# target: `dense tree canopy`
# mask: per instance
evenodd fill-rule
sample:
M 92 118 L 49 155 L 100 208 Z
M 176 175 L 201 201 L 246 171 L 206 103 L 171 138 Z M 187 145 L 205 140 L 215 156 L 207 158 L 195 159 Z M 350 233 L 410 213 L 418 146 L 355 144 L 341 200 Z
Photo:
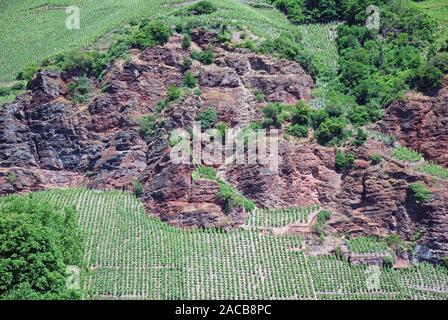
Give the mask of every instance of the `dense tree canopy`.
M 66 269 L 68 265 L 74 265 L 82 267 L 82 240 L 77 228 L 74 209 L 58 210 L 49 204 L 38 201 L 31 195 L 25 196 L 12 196 L 3 198 L 0 207 L 0 299 L 74 299 L 79 298 L 79 292 L 75 290 L 69 290 L 66 285 L 67 277 Z

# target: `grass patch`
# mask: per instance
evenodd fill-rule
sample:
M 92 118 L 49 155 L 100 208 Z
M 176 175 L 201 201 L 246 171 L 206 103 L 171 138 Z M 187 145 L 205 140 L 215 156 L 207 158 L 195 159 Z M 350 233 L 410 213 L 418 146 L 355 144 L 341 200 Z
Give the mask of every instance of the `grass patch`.
M 424 185 L 422 183 L 417 182 L 409 184 L 409 189 L 414 195 L 416 202 L 419 204 L 427 203 L 431 198 L 432 194 L 430 190 Z
M 444 179 L 448 179 L 448 169 L 438 165 L 434 163 L 427 163 L 418 167 L 417 166 L 417 171 L 419 171 L 426 174 Z
M 420 161 L 424 159 L 423 158 L 422 155 L 418 152 L 408 148 L 401 146 L 397 146 L 392 153 L 393 157 L 399 160 L 404 161 L 415 163 Z

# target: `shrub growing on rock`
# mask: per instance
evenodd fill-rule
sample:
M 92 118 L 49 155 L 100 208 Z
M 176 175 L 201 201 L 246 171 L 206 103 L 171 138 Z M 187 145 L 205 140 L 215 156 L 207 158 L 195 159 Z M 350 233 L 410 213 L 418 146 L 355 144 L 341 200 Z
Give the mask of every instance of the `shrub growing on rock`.
M 201 122 L 201 128 L 204 130 L 212 128 L 215 122 L 217 117 L 217 113 L 215 109 L 213 108 L 207 108 L 207 109 L 199 113 L 196 119 L 196 120 Z
M 33 79 L 39 69 L 37 65 L 32 65 L 30 66 L 29 66 L 20 72 L 19 73 L 17 77 L 17 80 L 22 80 L 29 81 Z
M 12 91 L 10 87 L 0 87 L 0 97 L 5 96 L 9 96 L 7 95 L 11 94 Z
M 268 127 L 273 126 L 277 128 L 281 127 L 283 121 L 282 112 L 283 106 L 279 103 L 269 103 L 262 111 L 264 117 L 263 124 L 264 127 Z
M 69 83 L 67 86 L 67 93 L 73 102 L 77 103 L 81 103 L 85 102 L 89 100 L 91 95 L 91 86 L 89 78 L 85 76 L 79 76 L 73 83 Z
M 355 138 L 352 143 L 352 145 L 357 146 L 361 146 L 366 142 L 367 138 L 367 134 L 360 128 L 357 129 L 357 134 Z
M 335 160 L 335 165 L 336 171 L 341 171 L 345 169 L 351 168 L 353 165 L 355 160 L 355 156 L 351 154 L 345 154 L 345 153 L 341 151 L 337 151 L 336 153 Z
M 156 120 L 154 116 L 150 115 L 146 115 L 146 116 L 141 117 L 139 121 L 140 129 L 141 132 L 144 137 L 148 140 L 150 139 L 154 131 L 155 127 L 155 122 Z
M 182 72 L 186 72 L 187 71 L 191 68 L 192 62 L 193 61 L 189 58 L 186 58 L 182 60 L 181 64 L 181 68 Z
M 441 265 L 448 269 L 448 256 L 445 256 L 443 257 L 440 258 Z
M 190 88 L 195 88 L 197 84 L 197 80 L 193 75 L 191 72 L 192 71 L 187 71 L 184 76 L 183 83 L 184 86 Z
M 409 189 L 413 194 L 417 203 L 420 204 L 427 203 L 431 198 L 432 194 L 430 190 L 424 185 L 422 183 L 416 182 L 414 183 L 410 183 L 409 185 Z
M 295 125 L 290 126 L 286 129 L 286 133 L 291 135 L 292 136 L 300 138 L 303 137 L 307 137 L 308 135 L 308 128 L 307 126 L 295 124 Z
M 138 180 L 138 179 L 134 181 L 133 186 L 133 192 L 136 197 L 140 197 L 142 195 L 143 191 L 143 186 L 140 180 Z
M 186 50 L 189 49 L 192 43 L 192 39 L 191 38 L 189 35 L 184 35 L 182 41 L 182 48 Z
M 324 122 L 329 118 L 329 116 L 326 110 L 321 108 L 322 109 L 313 109 L 311 115 L 311 124 L 314 129 L 316 129 Z
M 99 54 L 97 51 L 84 51 L 77 49 L 72 49 L 65 53 L 62 58 L 61 67 L 62 70 L 70 73 L 83 74 L 88 74 L 91 70 L 94 63 Z
M 163 44 L 167 42 L 172 33 L 171 28 L 162 22 L 158 20 L 153 21 L 145 20 L 140 25 L 138 31 L 128 38 L 127 43 L 132 47 L 137 48 L 141 50 Z
M 181 94 L 181 92 L 179 88 L 175 85 L 171 85 L 168 87 L 167 94 L 167 100 L 171 102 L 172 101 L 174 101 L 180 98 Z
M 295 124 L 304 126 L 308 126 L 310 124 L 311 120 L 312 109 L 304 102 L 301 100 L 295 105 L 295 109 L 292 113 L 291 120 L 292 124 Z
M 191 54 L 191 58 L 196 60 L 206 65 L 208 65 L 212 63 L 214 59 L 215 55 L 214 54 L 211 50 L 206 50 L 201 52 L 199 51 L 193 51 Z
M 346 134 L 345 130 L 346 126 L 346 122 L 344 118 L 340 117 L 335 118 L 328 118 L 323 122 L 319 126 L 315 133 L 315 137 L 320 144 L 325 145 L 336 145 L 340 143 L 344 139 Z
M 375 153 L 370 156 L 370 160 L 371 159 L 373 165 L 379 164 L 381 162 L 382 158 L 380 154 L 379 153 Z

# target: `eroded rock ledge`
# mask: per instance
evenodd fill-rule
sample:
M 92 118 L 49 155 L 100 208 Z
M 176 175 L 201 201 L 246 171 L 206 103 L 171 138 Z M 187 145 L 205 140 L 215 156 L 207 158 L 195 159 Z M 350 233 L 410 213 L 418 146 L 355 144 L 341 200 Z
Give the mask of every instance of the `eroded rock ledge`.
M 157 102 L 166 98 L 167 87 L 174 84 L 181 86 L 183 78 L 181 63 L 190 53 L 181 47 L 181 36 L 173 36 L 166 45 L 140 51 L 133 50 L 129 62 L 117 61 L 108 71 L 101 86 L 104 90 L 97 89 L 88 103 L 75 105 L 66 98 L 67 79 L 56 73 L 41 71 L 32 82 L 30 91 L 0 111 L 0 194 L 39 190 L 43 188 L 85 186 L 101 189 L 115 188 L 130 191 L 137 178 L 144 184 L 142 198 L 147 211 L 174 225 L 207 227 L 212 226 L 226 227 L 239 225 L 244 219 L 244 212 L 236 209 L 229 214 L 223 212 L 221 200 L 217 198 L 218 183 L 205 179 L 192 180 L 193 165 L 174 165 L 170 159 L 169 133 L 176 128 L 189 128 L 199 112 L 211 106 L 217 110 L 218 120 L 232 127 L 242 127 L 261 118 L 263 108 L 269 100 L 290 103 L 309 99 L 313 81 L 297 63 L 255 54 L 243 49 L 230 49 L 224 46 L 213 47 L 216 56 L 213 64 L 207 66 L 195 61 L 190 70 L 198 78 L 201 94 L 187 96 L 167 108 L 159 115 L 163 122 L 148 142 L 141 136 L 138 118 L 154 111 Z M 279 145 L 280 166 L 278 175 L 261 176 L 258 165 L 231 165 L 218 167 L 220 176 L 259 206 L 274 207 L 294 207 L 315 204 L 331 209 L 330 232 L 357 235 L 384 235 L 394 232 L 409 240 L 417 230 L 424 230 L 424 236 L 417 241 L 436 255 L 448 255 L 448 227 L 447 182 L 436 182 L 386 157 L 379 165 L 371 165 L 368 156 L 374 152 L 387 153 L 388 147 L 374 141 L 368 141 L 364 147 L 354 150 L 358 159 L 354 169 L 338 174 L 334 168 L 334 148 L 320 146 L 311 138 L 289 141 L 282 138 Z M 448 138 L 444 117 L 447 96 L 442 92 L 440 97 L 429 100 L 403 114 L 400 101 L 391 107 L 382 125 L 436 161 L 446 165 L 446 155 L 439 151 Z M 408 191 L 407 183 L 422 180 L 434 193 L 430 204 L 416 205 Z M 193 37 L 192 51 L 208 48 L 210 36 L 199 30 Z M 259 102 L 254 94 L 257 89 L 263 93 L 266 101 Z M 423 131 L 430 139 L 425 143 L 417 142 Z

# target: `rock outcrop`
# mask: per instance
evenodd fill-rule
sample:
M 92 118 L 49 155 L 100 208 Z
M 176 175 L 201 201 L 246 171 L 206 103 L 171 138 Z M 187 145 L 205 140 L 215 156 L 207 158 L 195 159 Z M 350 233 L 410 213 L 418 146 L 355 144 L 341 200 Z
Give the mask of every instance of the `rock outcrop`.
M 405 99 L 394 102 L 388 109 L 383 119 L 380 124 L 380 128 L 384 131 L 397 137 L 401 144 L 408 147 L 419 151 L 426 159 L 434 161 L 443 166 L 448 167 L 448 79 L 447 77 L 446 84 L 435 97 L 425 96 L 419 93 L 411 93 L 406 96 Z
M 227 228 L 243 223 L 246 213 L 239 207 L 224 213 L 222 200 L 217 195 L 221 186 L 214 180 L 192 177 L 195 166 L 191 164 L 176 164 L 170 156 L 173 147 L 170 136 L 174 129 L 190 130 L 199 113 L 212 106 L 217 112 L 217 122 L 225 122 L 229 127 L 242 128 L 262 118 L 262 110 L 268 102 L 292 103 L 310 98 L 313 81 L 297 63 L 215 44 L 212 49 L 215 54 L 214 62 L 208 66 L 194 60 L 190 70 L 197 79 L 200 91 L 187 93 L 161 109 L 159 102 L 167 97 L 167 88 L 172 85 L 182 86 L 183 76 L 182 62 L 191 52 L 182 48 L 182 36 L 174 35 L 166 45 L 140 51 L 133 50 L 129 61 L 116 61 L 107 71 L 101 84 L 92 82 L 93 92 L 88 103 L 75 104 L 68 99 L 66 85 L 71 79 L 54 72 L 40 71 L 30 85 L 30 91 L 0 111 L 0 194 L 37 190 L 53 187 L 87 186 L 100 189 L 113 188 L 132 191 L 134 182 L 139 179 L 143 184 L 142 199 L 147 211 L 174 225 L 204 227 L 215 226 Z M 396 232 L 410 241 L 417 232 L 425 231 L 418 241 L 427 259 L 448 254 L 448 183 L 433 180 L 386 156 L 379 165 L 371 165 L 369 155 L 379 151 L 386 155 L 390 150 L 379 142 L 368 141 L 364 147 L 353 150 L 358 159 L 352 169 L 337 173 L 334 167 L 335 153 L 333 148 L 320 146 L 310 137 L 298 141 L 288 140 L 280 135 L 278 172 L 267 174 L 264 166 L 259 164 L 228 164 L 214 166 L 220 178 L 228 182 L 243 195 L 261 207 L 294 207 L 318 204 L 333 211 L 329 226 L 329 232 L 357 235 L 385 235 Z M 395 102 L 381 123 L 382 129 L 395 134 L 407 145 L 419 150 L 429 158 L 446 166 L 448 159 L 443 150 L 448 143 L 446 124 L 446 94 L 443 90 L 437 98 L 419 97 L 417 103 Z M 408 191 L 408 184 L 416 181 L 424 182 L 433 192 L 431 203 L 418 205 Z M 209 48 L 213 34 L 198 29 L 192 36 L 192 51 Z M 155 127 L 150 137 L 143 137 L 138 120 L 149 113 L 155 117 Z M 256 97 L 261 92 L 265 98 Z

